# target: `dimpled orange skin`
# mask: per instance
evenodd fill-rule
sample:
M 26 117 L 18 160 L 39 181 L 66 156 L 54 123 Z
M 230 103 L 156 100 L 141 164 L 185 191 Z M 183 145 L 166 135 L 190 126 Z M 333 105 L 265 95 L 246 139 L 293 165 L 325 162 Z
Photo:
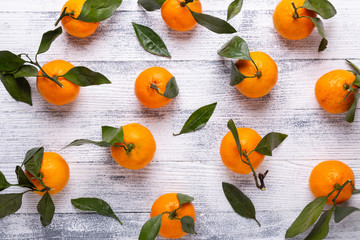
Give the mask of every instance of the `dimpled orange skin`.
M 114 159 L 117 163 L 123 167 L 130 169 L 135 170 L 143 168 L 149 164 L 152 160 L 154 156 L 156 149 L 156 144 L 152 134 L 147 128 L 137 123 L 134 123 L 123 126 L 124 138 L 124 142 L 127 144 L 132 144 L 135 146 L 130 152 L 128 156 L 125 150 L 121 147 L 111 146 L 111 154 Z
M 265 53 L 261 52 L 251 52 L 250 55 L 254 61 L 258 68 L 261 73 L 261 77 L 250 78 L 246 78 L 240 83 L 236 85 L 237 90 L 247 97 L 252 98 L 258 98 L 262 97 L 266 95 L 273 89 L 277 82 L 278 78 L 278 69 L 277 65 L 271 57 Z M 246 76 L 253 76 L 257 73 L 255 65 L 251 61 L 247 60 L 239 60 L 235 63 L 239 71 L 239 72 Z
M 185 0 L 166 0 L 161 7 L 161 11 L 162 17 L 165 23 L 172 29 L 178 31 L 188 31 L 194 28 L 197 24 L 191 13 L 187 7 L 182 7 L 180 4 Z M 199 0 L 194 0 L 196 1 L 186 4 L 190 9 L 195 12 L 200 13 L 202 12 L 202 8 L 201 4 Z
M 341 113 L 345 112 L 349 110 L 354 100 L 354 96 L 351 92 L 345 100 L 345 98 L 348 93 L 349 92 L 343 88 L 345 84 L 351 85 L 355 79 L 355 75 L 348 71 L 344 70 L 335 70 L 325 74 L 316 82 L 315 89 L 315 95 L 318 102 L 322 108 L 326 111 L 330 113 Z
M 154 203 L 151 210 L 150 217 L 154 217 L 164 212 L 171 212 L 179 207 L 179 201 L 176 193 L 168 193 L 159 197 Z M 162 222 L 159 234 L 164 238 L 175 239 L 183 237 L 187 234 L 182 230 L 182 226 L 180 220 L 172 219 L 171 221 L 168 217 L 169 213 L 165 213 L 162 217 Z M 180 209 L 176 211 L 177 215 L 176 217 L 179 218 L 186 216 L 189 216 L 196 220 L 196 215 L 194 207 L 192 203 L 188 203 L 182 205 Z
M 43 183 L 48 187 L 52 189 L 49 191 L 50 195 L 53 195 L 60 192 L 67 184 L 70 176 L 70 172 L 69 167 L 66 161 L 62 157 L 62 156 L 54 152 L 44 152 L 42 164 L 39 172 L 43 174 Z M 26 171 L 24 171 L 34 185 L 41 191 L 43 187 L 38 180 L 32 179 L 32 175 Z M 34 192 L 40 195 L 44 195 L 46 192 Z
M 220 148 L 220 153 L 223 163 L 227 168 L 236 173 L 243 174 L 247 174 L 251 172 L 251 168 L 241 160 L 239 152 L 237 148 L 235 140 L 231 132 L 229 131 L 222 140 Z M 250 153 L 258 144 L 262 138 L 257 132 L 252 129 L 248 128 L 237 128 L 238 133 L 241 146 L 243 151 Z M 254 151 L 249 157 L 250 161 L 252 165 L 255 170 L 260 166 L 265 156 L 261 154 Z M 246 163 L 248 161 L 243 155 L 242 158 Z
M 295 6 L 298 7 L 303 6 L 305 0 L 282 0 L 277 6 L 273 14 L 273 20 L 274 26 L 277 32 L 283 37 L 290 40 L 298 40 L 303 39 L 309 36 L 313 30 L 315 26 L 310 19 L 306 18 L 306 17 L 294 19 L 293 15 L 295 11 L 291 3 L 294 2 Z M 315 12 L 308 10 L 304 8 L 301 8 L 297 10 L 300 17 L 303 16 L 315 17 L 317 16 Z
M 339 161 L 333 160 L 322 162 L 313 168 L 309 179 L 309 183 L 310 189 L 313 194 L 316 198 L 328 195 L 334 188 L 335 184 L 342 185 L 348 180 L 352 181 L 355 188 L 354 173 L 350 167 L 343 163 Z M 341 192 L 336 201 L 336 203 L 344 202 L 351 198 L 353 190 L 349 182 Z M 333 192 L 327 200 L 327 204 L 331 205 L 333 204 L 332 199 L 337 195 L 338 191 Z
M 73 102 L 77 97 L 80 91 L 80 86 L 77 85 L 69 81 L 63 77 L 59 77 L 57 78 L 63 86 L 62 88 L 52 81 L 45 77 L 38 77 L 43 75 L 41 69 L 38 74 L 37 81 L 37 88 L 41 96 L 48 102 L 55 105 L 64 105 Z M 45 72 L 47 74 L 52 77 L 64 75 L 67 72 L 74 67 L 71 63 L 61 60 L 57 60 L 46 63 L 42 68 Z
M 70 16 L 65 16 L 61 21 L 62 25 L 66 32 L 75 37 L 82 38 L 83 38 L 87 37 L 91 35 L 95 32 L 99 25 L 99 22 L 91 23 L 86 22 L 74 19 Z M 86 0 L 68 0 L 64 5 L 61 12 L 63 12 L 63 11 L 65 7 L 67 8 L 66 13 L 68 13 L 72 11 L 74 11 L 74 13 L 73 17 L 76 18 L 80 15 L 83 5 Z
M 173 76 L 172 74 L 165 69 L 161 67 L 151 67 L 141 72 L 135 82 L 135 94 L 141 104 L 146 107 L 151 108 L 159 108 L 164 106 L 168 104 L 172 99 L 164 97 L 157 93 L 155 89 L 150 88 L 151 84 L 155 84 L 159 88 L 159 92 L 163 94 L 165 91 L 166 86 L 168 82 Z

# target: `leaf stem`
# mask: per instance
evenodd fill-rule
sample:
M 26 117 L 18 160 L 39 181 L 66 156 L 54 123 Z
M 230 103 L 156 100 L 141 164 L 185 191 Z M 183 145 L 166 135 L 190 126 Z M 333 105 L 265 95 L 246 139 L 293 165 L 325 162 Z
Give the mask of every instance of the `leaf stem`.
M 194 2 L 194 0 L 183 0 L 185 1 L 180 3 L 181 7 L 185 7 L 188 3 Z
M 336 205 L 336 201 L 341 192 L 345 187 L 348 183 L 351 183 L 352 188 L 353 186 L 352 182 L 351 180 L 347 180 L 344 184 L 340 186 L 337 183 L 334 187 L 334 190 L 327 196 L 329 196 L 335 191 L 337 190 L 338 192 L 336 195 L 332 200 L 334 204 L 335 205 Z
M 292 17 L 295 19 L 301 18 L 300 17 L 297 11 L 298 7 L 297 9 L 294 3 L 295 2 L 291 2 L 292 5 L 294 9 L 294 13 Z
M 251 60 L 255 67 L 257 71 L 255 74 L 256 75 L 252 78 L 258 77 L 256 78 L 260 78 L 262 75 L 258 68 L 253 59 L 251 59 Z M 248 77 L 246 78 L 250 78 L 252 77 Z
M 162 96 L 163 96 L 165 95 L 161 93 L 160 94 L 159 89 L 156 84 L 152 83 L 151 82 L 150 88 L 154 89 L 156 92 Z
M 74 11 L 73 11 L 66 13 L 67 7 L 65 7 L 59 18 L 57 20 L 55 24 L 56 27 L 60 21 L 66 16 L 72 16 L 74 15 Z
M 20 54 L 23 55 L 25 55 L 28 59 L 30 61 L 25 61 L 39 68 L 42 72 L 42 77 L 45 77 L 54 82 L 59 86 L 62 88 L 63 86 L 58 80 L 56 76 L 52 77 L 47 74 L 42 68 L 40 64 L 38 63 L 37 58 L 37 54 L 35 57 L 35 62 L 30 58 L 28 54 L 24 53 Z
M 258 188 L 263 191 L 267 190 L 266 189 L 265 185 L 264 180 L 268 172 L 267 170 L 264 174 L 260 173 L 257 176 L 257 174 L 253 167 L 249 158 L 249 155 L 251 154 L 247 154 L 246 151 L 243 151 L 243 154 L 247 160 L 247 163 L 250 167 L 254 177 L 257 188 Z M 260 180 L 260 185 L 259 183 Z

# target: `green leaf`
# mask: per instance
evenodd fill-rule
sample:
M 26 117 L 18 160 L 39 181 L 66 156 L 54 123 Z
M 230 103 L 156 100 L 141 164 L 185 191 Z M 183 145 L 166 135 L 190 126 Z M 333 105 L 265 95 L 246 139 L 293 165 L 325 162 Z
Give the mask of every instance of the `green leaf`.
M 240 13 L 241 10 L 243 5 L 243 0 L 235 0 L 228 6 L 227 15 L 227 19 L 228 21 L 234 17 L 239 13 Z
M 39 178 L 39 173 L 41 168 L 43 157 L 44 149 L 42 146 L 38 151 L 33 154 L 30 159 L 26 161 L 25 165 L 25 169 L 33 176 L 37 178 L 38 176 Z
M 118 221 L 121 225 L 122 223 L 119 219 L 115 214 L 108 203 L 100 199 L 96 198 L 79 198 L 77 199 L 72 199 L 71 202 L 74 207 L 81 210 L 88 211 L 92 211 L 96 212 L 101 215 L 111 217 Z
M 15 74 L 14 72 L 14 76 L 15 78 L 26 77 L 36 77 L 38 74 L 38 69 L 36 67 L 29 65 L 23 65 Z
M 65 78 L 76 85 L 84 87 L 93 85 L 110 84 L 111 82 L 103 75 L 101 73 L 95 72 L 85 67 L 81 66 L 77 67 L 75 67 L 71 69 L 66 73 L 62 76 Z
M 353 195 L 356 194 L 360 194 L 360 189 L 356 189 L 355 190 L 354 189 L 352 193 Z
M 246 76 L 239 72 L 239 71 L 236 65 L 232 62 L 231 61 L 232 66 L 231 77 L 230 86 L 235 86 L 243 81 L 246 77 Z
M 10 95 L 14 100 L 26 103 L 32 106 L 31 90 L 30 86 L 28 82 L 25 78 L 16 78 L 12 75 L 4 75 L 0 73 L 0 79 L 6 89 Z
M 338 223 L 348 216 L 352 213 L 356 211 L 360 211 L 360 209 L 355 207 L 340 206 L 336 205 L 335 208 L 335 214 L 334 219 L 336 223 Z
M 22 204 L 22 197 L 24 193 L 17 193 L 15 194 L 8 194 L 0 195 L 0 218 L 2 218 L 4 217 L 12 214 L 19 210 Z
M 327 197 L 321 197 L 317 198 L 311 202 L 304 208 L 300 214 L 292 224 L 287 231 L 285 237 L 287 238 L 291 238 L 296 236 L 301 233 L 305 232 L 309 227 L 315 223 L 315 222 L 319 217 L 326 203 L 327 199 Z
M 234 36 L 231 40 L 224 44 L 217 52 L 219 56 L 228 58 L 239 59 L 247 60 L 251 61 L 252 59 L 250 55 L 249 49 L 247 44 L 245 40 L 237 36 Z
M 179 201 L 180 206 L 184 204 L 192 202 L 195 199 L 192 197 L 184 194 L 178 193 L 177 192 L 177 197 Z
M 259 153 L 264 155 L 271 156 L 272 156 L 272 151 L 280 145 L 288 136 L 288 135 L 280 133 L 272 132 L 263 137 L 254 150 Z
M 148 27 L 143 25 L 137 24 L 133 22 L 132 24 L 134 28 L 137 37 L 140 43 L 143 47 L 144 49 L 150 53 L 157 55 L 171 58 L 171 56 L 165 44 L 158 34 Z
M 21 166 L 22 166 L 28 162 L 37 152 L 42 150 L 44 148 L 42 147 L 36 147 L 38 148 L 33 148 L 28 151 L 27 152 L 25 156 L 24 160 Z
M 18 182 L 19 185 L 23 187 L 31 188 L 32 189 L 36 189 L 35 185 L 31 182 L 20 166 L 16 166 L 15 172 L 17 176 Z
M 0 70 L 1 70 L 5 72 L 10 72 L 19 69 L 25 62 L 22 58 L 17 55 L 16 55 L 9 51 L 0 51 Z
M 235 33 L 236 31 L 230 24 L 223 20 L 206 14 L 198 13 L 193 11 L 187 6 L 186 6 L 189 10 L 197 23 L 203 26 L 213 32 L 221 34 L 228 34 Z
M 333 210 L 333 208 L 332 208 L 329 210 L 324 212 L 320 217 L 309 234 L 305 239 L 308 240 L 316 240 L 323 239 L 328 235 L 329 229 L 329 222 L 330 222 Z
M 180 132 L 181 133 L 176 134 L 172 134 L 175 136 L 186 133 L 188 133 L 196 131 L 204 127 L 211 117 L 217 105 L 217 103 L 214 103 L 207 105 L 200 108 L 193 112 L 185 123 L 183 127 Z
M 102 126 L 102 138 L 103 142 L 106 142 L 112 145 L 116 143 L 124 143 L 124 139 L 123 141 L 124 135 L 123 129 L 122 127 L 118 128 L 116 128 L 108 126 Z
M 42 224 L 44 227 L 48 226 L 51 222 L 53 218 L 55 210 L 55 206 L 50 195 L 48 191 L 43 195 L 37 206 L 37 210 L 40 215 L 40 219 Z
M 115 12 L 122 2 L 122 0 L 86 0 L 83 6 L 80 15 L 75 19 L 80 20 L 86 22 L 100 22 L 105 20 L 111 17 Z
M 180 219 L 180 221 L 182 226 L 182 230 L 187 233 L 190 234 L 197 234 L 195 230 L 195 226 L 194 219 L 192 217 L 188 216 L 185 216 Z
M 4 190 L 11 186 L 11 185 L 6 179 L 3 173 L 0 171 L 0 191 Z
M 158 235 L 162 222 L 162 214 L 160 214 L 150 219 L 143 225 L 138 239 L 141 240 L 154 240 Z
M 138 0 L 138 4 L 142 6 L 145 10 L 150 11 L 154 11 L 160 9 L 162 5 L 166 0 Z
M 40 54 L 44 53 L 48 51 L 53 41 L 55 41 L 58 36 L 61 35 L 62 31 L 62 29 L 63 28 L 59 27 L 54 30 L 49 31 L 43 34 L 41 42 L 38 50 L 37 55 Z
M 157 92 L 159 94 L 167 98 L 172 99 L 179 95 L 179 90 L 175 77 L 172 77 L 167 83 L 165 89 L 165 90 L 163 94 L 159 92 L 159 88 L 154 84 L 151 85 L 151 88 L 154 88 Z
M 314 24 L 318 31 L 318 32 L 322 38 L 322 39 L 319 45 L 318 52 L 324 51 L 326 49 L 328 42 L 326 38 L 323 24 L 320 18 L 305 16 L 303 16 L 309 18 Z
M 327 0 L 306 0 L 303 5 L 303 7 L 309 10 L 311 10 L 315 12 L 320 15 L 323 19 L 327 19 L 331 18 L 337 14 L 336 10 L 332 4 Z
M 356 74 L 356 77 L 353 83 L 351 84 L 356 86 L 359 87 L 360 87 L 360 75 L 358 74 Z
M 79 146 L 87 144 L 91 144 L 101 147 L 109 147 L 112 145 L 108 143 L 103 141 L 94 141 L 86 139 L 78 139 L 76 140 L 75 140 L 69 144 L 64 147 L 65 148 L 73 146 Z
M 260 224 L 256 218 L 256 215 L 255 208 L 251 200 L 241 191 L 233 185 L 229 183 L 223 182 L 222 185 L 223 191 L 227 199 L 235 212 L 241 216 L 247 218 L 255 220 L 259 225 L 260 227 Z
M 230 119 L 227 124 L 227 126 L 230 130 L 233 136 L 237 146 L 240 156 L 241 158 L 242 154 L 242 150 L 239 138 L 237 129 L 232 119 Z
M 348 112 L 347 111 L 346 118 L 345 116 L 346 121 L 351 123 L 354 122 L 355 115 L 358 101 L 359 101 L 360 95 L 360 93 L 358 92 L 353 92 L 354 96 L 354 100 L 352 105 Z
M 351 65 L 357 72 L 359 74 L 360 74 L 360 70 L 359 67 L 357 67 L 354 63 L 347 59 L 345 59 L 347 63 Z

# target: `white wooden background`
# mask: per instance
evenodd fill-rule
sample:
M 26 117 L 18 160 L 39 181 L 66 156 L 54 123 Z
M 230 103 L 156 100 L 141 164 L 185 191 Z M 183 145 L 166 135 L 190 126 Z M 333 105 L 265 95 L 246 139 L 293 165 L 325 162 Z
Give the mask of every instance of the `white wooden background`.
M 287 229 L 302 209 L 313 197 L 308 187 L 308 178 L 312 168 L 321 161 L 331 159 L 341 160 L 353 168 L 358 181 L 360 176 L 359 150 L 360 142 L 359 126 L 360 116 L 351 124 L 345 122 L 343 114 L 333 115 L 326 113 L 318 106 L 314 94 L 314 86 L 317 79 L 326 72 L 340 68 L 349 69 L 343 58 L 348 58 L 360 65 L 359 18 L 360 5 L 357 0 L 332 0 L 339 14 L 324 23 L 329 42 L 328 49 L 322 53 L 316 53 L 320 38 L 315 30 L 306 40 L 288 41 L 277 36 L 272 23 L 272 14 L 278 0 L 246 0 L 241 14 L 231 21 L 252 50 L 264 51 L 274 58 L 279 68 L 279 82 L 268 96 L 258 99 L 249 99 L 239 94 L 235 88 L 229 86 L 230 62 L 217 56 L 216 51 L 233 36 L 215 34 L 200 26 L 185 34 L 168 29 L 162 20 L 160 12 L 147 13 L 138 6 L 135 0 L 125 0 L 114 16 L 101 24 L 95 35 L 86 39 L 77 39 L 65 34 L 55 41 L 49 52 L 40 56 L 40 63 L 62 58 L 76 65 L 83 65 L 105 74 L 114 84 L 84 88 L 75 103 L 60 107 L 47 104 L 36 91 L 35 78 L 31 80 L 34 107 L 14 101 L 0 85 L 0 170 L 13 182 L 17 181 L 13 168 L 22 161 L 27 149 L 43 145 L 47 151 L 57 151 L 73 140 L 79 138 L 100 139 L 102 125 L 119 126 L 135 122 L 142 124 L 151 130 L 157 142 L 157 151 L 153 162 L 142 170 L 134 171 L 122 168 L 112 159 L 108 149 L 91 146 L 74 147 L 58 152 L 68 161 L 71 171 L 70 183 L 61 193 L 54 196 L 56 214 L 51 225 L 46 228 L 42 227 L 35 207 L 40 197 L 32 193 L 24 196 L 22 208 L 18 213 L 0 220 L 0 239 L 137 239 L 142 224 L 148 219 L 152 203 L 161 195 L 168 192 L 181 192 L 195 197 L 194 203 L 197 213 L 196 229 L 199 235 L 183 238 L 220 240 L 235 239 L 283 239 Z M 272 130 L 286 133 L 290 136 L 275 153 L 273 157 L 266 157 L 259 171 L 270 170 L 267 180 L 267 192 L 256 190 L 251 174 L 244 176 L 232 173 L 222 164 L 219 152 L 220 141 L 227 131 L 226 123 L 232 117 L 238 127 L 251 127 L 263 136 Z M 35 53 L 43 32 L 51 29 L 65 0 L 0 0 L 0 50 L 10 50 L 16 53 L 25 52 Z M 151 66 L 165 66 L 177 79 L 181 94 L 170 105 L 157 110 L 146 109 L 139 104 L 133 92 L 134 81 L 140 72 Z M 241 188 L 254 202 L 262 227 L 235 214 L 226 200 L 221 187 L 221 181 L 230 182 Z M 171 60 L 152 55 L 144 51 L 138 42 L 131 24 L 132 21 L 152 27 L 165 41 L 173 57 Z M 70 199 L 80 197 L 98 197 L 107 201 L 125 225 L 121 226 L 112 219 L 75 210 L 70 203 Z M 217 101 L 218 106 L 208 125 L 198 132 L 175 137 L 171 133 L 179 131 L 189 115 L 199 107 Z M 360 232 L 360 213 L 355 213 L 339 224 L 332 223 L 328 239 L 358 239 Z M 231 1 L 203 0 L 203 11 L 225 19 L 227 6 Z M 360 197 L 355 196 L 348 203 L 359 207 Z

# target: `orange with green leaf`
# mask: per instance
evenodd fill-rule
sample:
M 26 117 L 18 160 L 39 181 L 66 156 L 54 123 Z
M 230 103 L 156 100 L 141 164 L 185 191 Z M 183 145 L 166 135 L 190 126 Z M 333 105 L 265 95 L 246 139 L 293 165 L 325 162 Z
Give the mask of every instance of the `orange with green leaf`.
M 219 56 L 238 60 L 235 64 L 232 61 L 232 68 L 230 85 L 235 87 L 244 95 L 250 98 L 259 98 L 268 94 L 276 85 L 278 78 L 278 70 L 277 65 L 270 56 L 263 52 L 250 52 L 247 43 L 242 38 L 235 36 L 228 42 L 221 47 L 218 51 Z
M 10 184 L 6 179 L 4 175 L 0 172 L 0 191 L 4 190 L 10 187 L 19 187 L 26 188 L 26 191 L 19 193 L 4 194 L 0 195 L 0 218 L 13 214 L 19 210 L 22 204 L 22 198 L 25 193 L 32 192 L 42 195 L 42 197 L 37 206 L 37 210 L 39 213 L 41 222 L 44 227 L 50 224 L 53 218 L 55 210 L 55 206 L 50 195 L 59 193 L 67 184 L 70 174 L 68 163 L 59 154 L 52 152 L 44 152 L 43 146 L 38 148 L 34 148 L 28 151 L 21 166 L 16 166 L 15 172 L 16 172 L 18 183 L 16 184 Z M 25 173 L 22 168 L 25 167 Z
M 156 149 L 156 144 L 152 134 L 147 128 L 141 125 L 136 123 L 132 123 L 119 128 L 109 127 L 111 126 L 102 126 L 102 141 L 94 141 L 86 139 L 79 139 L 72 142 L 65 147 L 76 146 L 80 146 L 86 144 L 93 144 L 102 147 L 106 147 L 110 148 L 112 156 L 117 163 L 123 167 L 130 169 L 135 170 L 143 168 L 149 164 L 152 160 L 154 156 Z
M 244 174 L 252 173 L 255 181 L 256 187 L 264 192 L 266 190 L 264 180 L 268 173 L 268 171 L 257 174 L 255 170 L 260 166 L 265 156 L 272 156 L 272 151 L 276 148 L 287 138 L 286 134 L 271 132 L 262 138 L 257 132 L 249 128 L 236 128 L 236 127 L 232 119 L 230 119 L 227 125 L 230 130 L 224 137 L 221 143 L 220 150 L 221 158 L 225 166 L 235 173 Z M 255 216 L 255 207 L 249 198 L 240 190 L 233 185 L 225 182 L 223 182 L 223 190 L 225 195 L 235 212 L 244 217 L 247 218 L 253 219 L 260 225 Z
M 168 104 L 174 98 L 179 94 L 179 89 L 174 76 L 168 71 L 164 68 L 160 67 L 151 67 L 141 72 L 135 82 L 135 94 L 141 104 L 146 107 L 151 108 L 159 108 L 164 106 Z
M 315 95 L 318 102 L 323 109 L 328 112 L 334 114 L 347 112 L 345 119 L 349 122 L 353 122 L 354 120 L 357 106 L 360 96 L 359 90 L 360 84 L 360 69 L 354 64 L 348 60 L 346 60 L 353 68 L 355 70 L 334 70 L 327 73 L 317 80 L 315 87 Z
M 199 0 L 138 0 L 138 3 L 147 11 L 153 11 L 161 9 L 162 18 L 167 25 L 172 29 L 178 31 L 188 31 L 194 28 L 198 23 L 213 32 L 221 34 L 230 34 L 236 32 L 235 28 L 228 23 L 228 22 L 216 17 L 206 14 L 202 14 L 202 6 Z
M 335 222 L 338 223 L 355 211 L 359 211 L 360 209 L 354 207 L 337 205 L 348 200 L 352 197 L 352 195 L 360 193 L 360 190 L 355 188 L 354 174 L 351 168 L 347 165 L 339 161 L 332 160 L 322 162 L 314 167 L 310 175 L 309 182 L 310 189 L 316 198 L 305 207 L 300 214 L 288 229 L 285 236 L 287 238 L 292 238 L 304 232 L 308 229 L 315 223 L 313 228 L 305 239 L 323 239 L 328 235 L 329 229 L 329 223 L 333 214 Z M 330 209 L 323 211 L 326 204 L 332 205 Z
M 159 235 L 165 238 L 172 239 L 176 239 L 181 238 L 187 234 L 196 234 L 195 229 L 195 225 L 196 215 L 194 207 L 192 201 L 195 199 L 189 196 L 179 193 L 168 193 L 159 197 L 154 203 L 151 210 L 150 216 L 151 218 L 142 227 L 138 240 L 153 240 Z
M 67 33 L 75 37 L 82 38 L 88 37 L 94 33 L 98 27 L 101 21 L 103 21 L 109 18 L 114 14 L 116 10 L 121 4 L 123 0 L 68 0 L 64 5 L 62 9 L 61 14 L 59 18 L 55 24 L 56 27 L 61 20 L 62 25 Z
M 62 32 L 62 28 L 61 27 L 43 34 L 42 39 L 34 60 L 31 59 L 28 54 L 24 53 L 17 55 L 9 51 L 0 51 L 0 79 L 8 92 L 15 100 L 32 105 L 31 88 L 29 83 L 26 77 L 37 77 L 37 88 L 41 96 L 48 102 L 55 105 L 63 105 L 73 102 L 77 97 L 81 87 L 111 83 L 105 76 L 99 73 L 82 66 L 76 67 L 66 61 L 60 60 L 51 61 L 43 66 L 38 63 L 38 55 L 48 51 L 52 43 Z
M 332 4 L 327 0 L 282 0 L 277 6 L 273 14 L 273 21 L 275 29 L 281 36 L 287 39 L 292 40 L 298 40 L 303 39 L 309 36 L 315 27 L 316 27 L 322 39 L 318 49 L 318 51 L 322 51 L 326 49 L 328 42 L 321 19 L 317 17 L 317 14 L 321 16 L 324 19 L 328 19 L 334 17 L 336 14 L 336 10 Z

